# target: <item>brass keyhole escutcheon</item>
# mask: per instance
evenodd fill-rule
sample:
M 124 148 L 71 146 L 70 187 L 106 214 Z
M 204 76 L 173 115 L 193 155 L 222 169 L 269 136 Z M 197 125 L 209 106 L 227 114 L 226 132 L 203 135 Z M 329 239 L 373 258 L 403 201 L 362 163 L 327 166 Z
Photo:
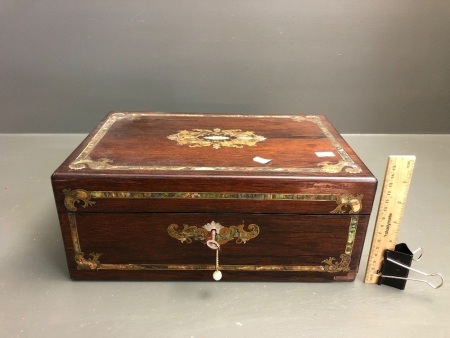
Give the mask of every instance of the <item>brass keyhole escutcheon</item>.
M 243 244 L 259 235 L 260 229 L 258 225 L 254 224 L 250 224 L 246 226 L 243 224 L 236 226 L 233 225 L 228 227 L 223 226 L 217 222 L 213 221 L 200 227 L 192 226 L 184 223 L 182 227 L 177 224 L 170 224 L 167 229 L 169 235 L 183 243 L 191 243 L 194 241 L 200 241 L 206 244 L 211 249 L 216 251 L 216 259 L 215 270 L 212 277 L 217 281 L 222 278 L 222 273 L 219 269 L 219 253 L 221 246 L 230 241 L 235 240 L 237 244 Z

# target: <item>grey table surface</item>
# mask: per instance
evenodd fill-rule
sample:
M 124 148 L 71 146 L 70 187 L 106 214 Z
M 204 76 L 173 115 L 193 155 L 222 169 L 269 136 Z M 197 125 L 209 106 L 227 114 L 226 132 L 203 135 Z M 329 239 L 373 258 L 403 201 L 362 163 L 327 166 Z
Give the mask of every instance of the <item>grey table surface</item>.
M 420 337 L 424 336 L 450 337 L 450 321 L 448 315 L 450 308 L 449 285 L 435 290 L 422 283 L 408 282 L 404 292 L 385 286 L 364 284 L 363 279 L 378 202 L 374 207 L 358 276 L 354 283 L 296 283 L 172 282 L 74 282 L 69 279 L 61 236 L 49 178 L 53 171 L 81 141 L 85 135 L 38 134 L 34 135 L 0 134 L 0 337 L 251 337 Z M 412 248 L 424 247 L 424 255 L 420 262 L 414 263 L 416 268 L 449 276 L 448 253 L 450 209 L 450 186 L 448 175 L 450 164 L 450 135 L 343 135 L 382 183 L 388 155 L 417 155 L 417 161 L 398 241 L 405 242 Z

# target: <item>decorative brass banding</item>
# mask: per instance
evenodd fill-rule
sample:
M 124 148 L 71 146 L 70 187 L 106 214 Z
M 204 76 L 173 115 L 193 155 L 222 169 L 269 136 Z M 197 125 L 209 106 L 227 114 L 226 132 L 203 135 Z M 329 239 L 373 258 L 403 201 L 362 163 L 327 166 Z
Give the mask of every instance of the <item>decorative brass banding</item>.
M 88 191 L 81 189 L 63 190 L 65 197 L 64 203 L 68 211 L 77 211 L 75 203 L 82 203 L 83 209 L 96 203 L 91 199 L 216 199 L 225 200 L 229 199 L 246 200 L 269 200 L 284 201 L 313 202 L 317 201 L 321 202 L 336 201 L 337 207 L 329 212 L 343 214 L 347 212 L 350 214 L 358 214 L 362 209 L 362 204 L 363 194 L 302 194 L 280 193 L 254 193 L 232 192 L 146 192 L 124 191 Z
M 345 271 L 343 272 L 349 271 L 349 267 L 351 260 L 351 255 L 355 239 L 358 221 L 358 216 L 352 216 L 350 222 L 347 241 L 345 249 L 345 253 L 341 254 L 340 257 L 341 261 L 338 262 L 335 257 L 330 257 L 321 262 L 324 264 L 324 270 L 331 273 Z
M 329 173 L 337 173 L 341 172 L 343 168 L 347 168 L 344 170 L 349 173 L 358 173 L 362 171 L 362 169 L 358 166 L 352 162 L 344 161 L 340 161 L 336 163 L 328 162 L 330 161 L 326 161 L 318 164 L 321 168 L 320 169 L 321 171 Z
M 177 264 L 101 264 L 97 270 L 132 270 L 177 271 L 193 271 L 197 270 L 212 271 L 216 269 L 216 265 L 200 264 L 185 264 L 181 265 Z M 289 266 L 275 265 L 221 265 L 220 266 L 221 271 L 243 271 L 266 272 L 272 271 L 275 272 L 326 272 L 324 266 L 320 265 L 314 266 L 293 265 Z
M 114 166 L 112 165 L 113 161 L 107 158 L 100 158 L 97 160 L 92 160 L 89 156 L 81 160 L 75 161 L 71 163 L 70 168 L 75 170 L 82 169 L 86 168 L 86 165 L 90 167 L 91 169 L 100 170 L 106 170 L 110 169 Z
M 68 213 L 69 224 L 70 228 L 73 245 L 74 253 L 74 259 L 77 265 L 78 270 L 98 270 L 101 264 L 99 260 L 98 260 L 102 253 L 97 253 L 93 252 L 89 254 L 90 258 L 85 258 L 85 256 L 81 249 L 78 233 L 77 227 L 76 218 L 74 213 Z
M 324 124 L 320 117 L 313 115 L 301 116 L 279 115 L 222 115 L 210 114 L 206 115 L 198 114 L 175 114 L 153 113 L 136 112 L 132 113 L 113 113 L 92 137 L 85 148 L 68 167 L 73 170 L 82 170 L 88 168 L 95 170 L 129 170 L 156 171 L 160 170 L 171 171 L 193 171 L 272 172 L 315 173 L 339 173 L 345 168 L 346 172 L 354 174 L 361 172 L 361 167 L 356 164 Z M 221 117 L 256 119 L 289 119 L 295 122 L 302 123 L 307 122 L 316 124 L 330 142 L 335 151 L 340 155 L 341 160 L 336 163 L 324 162 L 319 163 L 317 167 L 309 168 L 287 168 L 268 166 L 240 167 L 236 166 L 222 167 L 214 166 L 210 167 L 182 166 L 132 165 L 117 165 L 112 159 L 104 158 L 93 159 L 90 154 L 108 131 L 116 122 L 125 119 L 136 120 L 146 116 L 165 117 L 206 117 L 210 118 Z M 211 146 L 216 148 L 225 147 L 233 147 L 252 146 L 266 139 L 262 136 L 258 136 L 251 131 L 223 130 L 217 128 L 211 130 L 207 129 L 195 129 L 191 131 L 183 131 L 169 136 L 169 138 L 193 146 Z M 199 136 L 194 134 L 196 130 L 200 132 Z
M 352 217 L 351 217 L 348 235 L 348 237 L 345 250 L 345 254 L 350 255 L 351 255 L 353 248 L 354 243 L 356 234 L 358 221 L 358 217 L 354 216 Z

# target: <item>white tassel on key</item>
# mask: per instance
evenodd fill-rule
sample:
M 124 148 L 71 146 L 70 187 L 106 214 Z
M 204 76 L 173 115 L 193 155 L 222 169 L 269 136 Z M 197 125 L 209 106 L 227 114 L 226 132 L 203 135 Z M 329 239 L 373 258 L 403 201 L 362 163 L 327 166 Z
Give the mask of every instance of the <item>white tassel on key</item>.
M 213 228 L 212 230 L 211 228 L 211 239 L 206 242 L 207 246 L 212 249 L 217 251 L 216 252 L 216 261 L 215 270 L 213 274 L 213 278 L 216 282 L 217 281 L 221 280 L 222 276 L 222 274 L 220 270 L 219 269 L 219 254 L 220 246 L 218 242 L 216 241 L 217 229 Z M 212 222 L 215 227 L 219 223 Z
M 220 270 L 219 269 L 219 246 L 216 250 L 216 269 L 213 274 L 213 279 L 216 281 L 220 281 L 222 277 L 222 274 Z

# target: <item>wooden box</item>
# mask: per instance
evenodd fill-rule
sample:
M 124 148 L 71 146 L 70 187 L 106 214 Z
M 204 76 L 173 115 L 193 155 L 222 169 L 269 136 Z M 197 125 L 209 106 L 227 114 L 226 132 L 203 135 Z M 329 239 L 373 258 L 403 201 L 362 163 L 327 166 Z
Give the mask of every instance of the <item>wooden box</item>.
M 376 179 L 348 145 L 323 116 L 299 115 L 230 115 L 129 112 L 111 112 L 52 175 L 52 182 L 71 278 L 79 280 L 212 280 L 213 271 L 220 270 L 224 281 L 353 281 L 357 272 L 377 183 Z

